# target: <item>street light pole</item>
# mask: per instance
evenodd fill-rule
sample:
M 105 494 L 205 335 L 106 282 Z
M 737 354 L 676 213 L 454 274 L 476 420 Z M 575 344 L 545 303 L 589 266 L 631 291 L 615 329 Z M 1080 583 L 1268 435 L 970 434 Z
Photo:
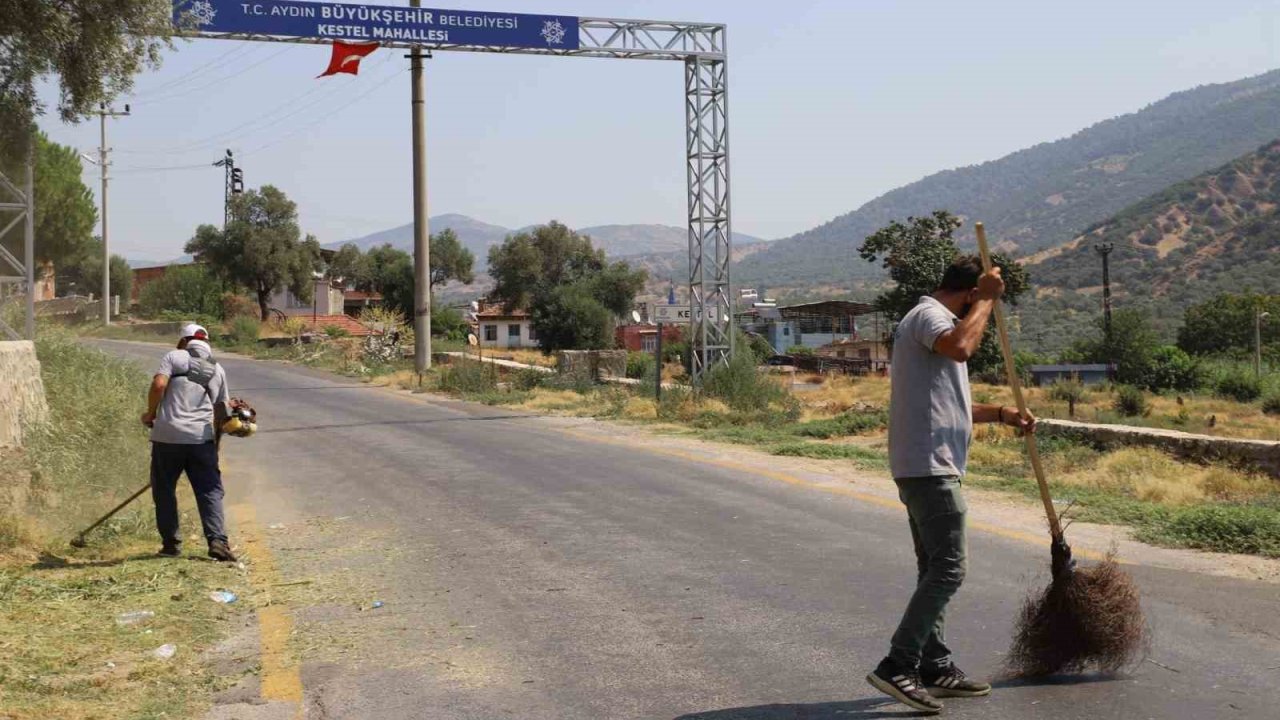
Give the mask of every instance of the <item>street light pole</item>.
M 100 140 L 99 155 L 101 178 L 101 203 L 103 255 L 102 291 L 101 299 L 103 324 L 109 326 L 111 313 L 110 272 L 110 251 L 108 233 L 108 152 L 106 129 L 106 118 L 112 117 L 130 116 L 130 107 L 126 103 L 124 112 L 118 112 L 108 109 L 105 103 L 101 103 L 98 113 L 100 117 Z

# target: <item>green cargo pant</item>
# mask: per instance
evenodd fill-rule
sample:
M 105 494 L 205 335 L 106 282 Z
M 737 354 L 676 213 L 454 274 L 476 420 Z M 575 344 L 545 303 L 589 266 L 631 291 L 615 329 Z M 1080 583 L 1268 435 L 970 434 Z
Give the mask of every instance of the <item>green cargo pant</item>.
M 966 570 L 965 518 L 967 507 L 961 491 L 961 480 L 953 475 L 896 479 L 900 498 L 907 508 L 918 568 L 917 586 L 908 604 L 898 628 L 892 637 L 889 657 L 902 667 L 927 670 L 946 667 L 950 662 L 951 651 L 945 644 L 944 623 L 947 604 L 963 582 Z

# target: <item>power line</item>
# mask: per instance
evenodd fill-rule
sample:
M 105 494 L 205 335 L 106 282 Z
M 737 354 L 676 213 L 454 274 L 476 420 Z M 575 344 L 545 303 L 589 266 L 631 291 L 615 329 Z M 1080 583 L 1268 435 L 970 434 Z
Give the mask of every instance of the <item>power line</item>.
M 175 85 L 182 83 L 198 74 L 205 73 L 218 68 L 225 64 L 232 64 L 222 62 L 232 56 L 237 55 L 232 61 L 247 58 L 267 49 L 267 45 L 260 45 L 247 49 L 236 45 L 219 55 L 209 62 L 193 69 L 173 79 L 142 92 L 131 95 L 130 99 L 135 102 L 139 99 L 145 99 L 153 95 L 162 94 L 162 91 Z
M 257 117 L 226 130 L 189 143 L 164 149 L 150 150 L 130 150 L 134 154 L 185 154 L 223 145 L 230 138 L 240 133 L 243 129 L 261 125 L 249 132 L 253 134 L 268 130 L 286 120 L 321 104 L 333 97 L 341 94 L 358 81 L 353 77 L 349 82 L 335 84 L 330 82 L 316 85 Z M 322 96 L 302 105 L 297 105 L 300 101 L 318 92 L 324 91 Z M 394 59 L 395 55 L 389 54 L 387 58 L 372 68 L 376 71 Z M 287 111 L 283 116 L 273 117 L 282 111 Z
M 290 132 L 264 144 L 243 152 L 242 155 L 256 153 L 275 145 L 301 132 L 325 122 L 353 105 L 358 101 L 371 94 L 402 74 L 408 71 L 408 67 L 393 73 L 377 84 L 326 114 L 321 116 L 314 122 L 299 126 Z
M 271 54 L 231 74 L 220 77 L 209 83 L 186 89 L 181 91 L 144 101 L 140 104 L 154 104 L 171 100 L 182 97 L 204 90 L 241 75 L 288 51 L 291 47 L 287 45 Z
M 202 169 L 209 167 L 209 162 L 189 165 L 161 166 L 123 166 L 116 171 L 116 174 L 131 174 L 165 172 L 185 170 Z

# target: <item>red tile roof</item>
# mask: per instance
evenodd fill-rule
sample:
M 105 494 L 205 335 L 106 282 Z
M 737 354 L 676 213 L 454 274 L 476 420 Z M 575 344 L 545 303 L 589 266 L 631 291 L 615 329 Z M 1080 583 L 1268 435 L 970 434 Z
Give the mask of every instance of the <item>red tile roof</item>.
M 356 290 L 344 290 L 344 299 L 349 300 L 363 300 L 380 301 L 384 298 L 381 293 L 373 292 L 368 292 Z

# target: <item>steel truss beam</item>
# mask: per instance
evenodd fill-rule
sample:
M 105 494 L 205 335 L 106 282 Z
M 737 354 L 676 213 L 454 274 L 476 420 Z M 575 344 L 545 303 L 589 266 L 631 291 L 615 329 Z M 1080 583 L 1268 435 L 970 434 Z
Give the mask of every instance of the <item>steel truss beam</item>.
M 34 254 L 33 250 L 34 212 L 34 148 L 30 147 L 27 159 L 23 189 L 0 171 L 0 179 L 0 213 L 14 213 L 6 219 L 0 219 L 0 241 L 4 240 L 11 230 L 21 222 L 23 226 L 23 256 L 21 260 L 0 244 L 0 338 L 9 340 L 34 339 Z M 4 310 L 16 295 L 23 299 L 25 321 L 22 335 L 4 320 Z M 7 275 L 9 270 L 16 271 L 19 275 Z M 16 293 L 10 286 L 17 286 L 20 290 Z
M 722 24 L 591 18 L 579 18 L 579 49 L 570 50 L 394 41 L 381 42 L 384 47 L 403 48 L 421 47 L 429 50 L 630 59 L 675 60 L 685 63 L 687 196 L 688 200 L 689 288 L 691 309 L 692 379 L 698 385 L 708 369 L 726 361 L 734 352 L 732 292 L 730 277 L 732 250 L 730 222 L 726 27 Z M 308 44 L 331 44 L 331 40 L 238 33 L 196 32 L 183 33 L 193 37 L 250 41 L 269 41 Z
M 725 61 L 692 56 L 685 61 L 687 175 L 688 181 L 689 285 L 691 312 L 692 377 L 698 381 L 715 363 L 727 361 L 733 352 L 734 341 L 731 326 L 733 314 L 730 275 L 732 248 L 730 225 L 729 185 L 729 156 L 727 110 L 727 65 Z

